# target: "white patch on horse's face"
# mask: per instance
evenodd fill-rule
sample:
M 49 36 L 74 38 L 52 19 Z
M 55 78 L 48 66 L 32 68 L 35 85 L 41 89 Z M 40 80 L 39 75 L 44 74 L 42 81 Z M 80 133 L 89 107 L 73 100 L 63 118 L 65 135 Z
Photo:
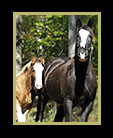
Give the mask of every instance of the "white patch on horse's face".
M 44 68 L 40 62 L 36 62 L 33 67 L 35 71 L 35 86 L 37 89 L 41 89 L 42 87 L 42 75 Z
M 84 29 L 81 29 L 79 32 L 80 37 L 81 39 L 80 46 L 84 48 L 85 48 L 87 38 L 90 33 L 90 32 Z

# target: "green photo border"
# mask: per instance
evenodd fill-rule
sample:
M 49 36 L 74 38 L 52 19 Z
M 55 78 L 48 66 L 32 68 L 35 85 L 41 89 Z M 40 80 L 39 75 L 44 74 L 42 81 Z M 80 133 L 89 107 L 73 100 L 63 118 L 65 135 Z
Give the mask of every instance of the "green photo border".
M 13 125 L 101 125 L 101 12 L 13 12 Z M 98 122 L 16 122 L 16 15 L 97 15 L 98 17 Z

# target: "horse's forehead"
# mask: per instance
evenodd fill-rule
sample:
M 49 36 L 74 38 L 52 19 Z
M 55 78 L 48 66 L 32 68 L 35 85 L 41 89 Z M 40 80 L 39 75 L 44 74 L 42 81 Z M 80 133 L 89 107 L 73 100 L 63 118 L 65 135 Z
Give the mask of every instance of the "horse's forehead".
M 43 70 L 44 68 L 40 62 L 36 62 L 34 65 L 34 69 L 37 70 L 38 69 L 39 70 Z
M 87 36 L 91 33 L 89 31 L 85 29 L 81 29 L 79 32 L 80 36 L 82 37 L 86 37 L 87 39 Z
M 88 35 L 91 33 L 89 31 L 85 29 L 81 29 L 79 32 L 80 37 L 81 39 L 80 46 L 85 48 L 87 37 L 88 39 Z

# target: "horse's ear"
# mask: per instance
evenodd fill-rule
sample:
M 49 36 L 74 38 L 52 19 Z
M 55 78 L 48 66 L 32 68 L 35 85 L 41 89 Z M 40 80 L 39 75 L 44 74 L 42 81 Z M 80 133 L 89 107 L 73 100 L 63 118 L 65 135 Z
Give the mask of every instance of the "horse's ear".
M 76 23 L 76 27 L 79 28 L 82 26 L 82 23 L 80 19 L 78 19 Z
M 46 57 L 42 56 L 38 58 L 40 59 L 39 60 L 41 63 L 42 64 L 44 65 L 45 63 L 45 58 Z
M 93 23 L 92 19 L 89 19 L 87 26 L 89 26 L 91 29 L 93 27 Z
M 37 60 L 37 58 L 38 57 L 34 56 L 32 58 L 32 65 L 34 65 Z

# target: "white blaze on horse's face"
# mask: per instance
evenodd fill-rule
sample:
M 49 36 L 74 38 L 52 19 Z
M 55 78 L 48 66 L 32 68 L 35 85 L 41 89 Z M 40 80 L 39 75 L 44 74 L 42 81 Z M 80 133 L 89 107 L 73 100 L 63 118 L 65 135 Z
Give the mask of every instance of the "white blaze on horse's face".
M 86 56 L 86 49 L 85 51 L 86 47 L 87 40 L 90 34 L 90 32 L 84 29 L 82 29 L 79 31 L 80 41 L 80 47 L 81 49 L 79 54 L 80 60 L 81 61 L 83 62 L 87 60 L 85 58 Z
M 81 29 L 79 32 L 80 37 L 81 39 L 80 46 L 84 48 L 85 48 L 87 38 L 90 33 L 90 32 L 84 29 Z
M 33 67 L 35 71 L 35 86 L 37 89 L 41 89 L 42 87 L 42 75 L 44 68 L 40 62 L 36 62 Z

